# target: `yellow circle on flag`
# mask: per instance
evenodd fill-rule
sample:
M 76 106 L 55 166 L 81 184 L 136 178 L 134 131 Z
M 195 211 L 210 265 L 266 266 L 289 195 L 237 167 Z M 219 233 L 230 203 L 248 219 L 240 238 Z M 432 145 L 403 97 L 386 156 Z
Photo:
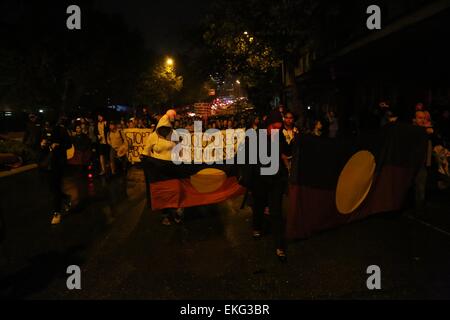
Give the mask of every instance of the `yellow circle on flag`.
M 72 145 L 70 149 L 67 149 L 66 154 L 67 152 L 67 160 L 71 160 L 75 155 L 75 148 L 73 144 Z
M 344 215 L 353 213 L 361 205 L 368 195 L 372 185 L 376 166 L 375 158 L 371 152 L 367 151 L 362 151 L 355 154 L 347 163 L 340 175 L 336 191 L 336 205 L 339 212 Z
M 227 178 L 226 173 L 221 170 L 210 168 L 199 171 L 196 175 L 192 175 L 190 179 L 191 183 L 198 192 L 203 193 L 210 193 L 215 191 L 219 189 L 223 185 Z

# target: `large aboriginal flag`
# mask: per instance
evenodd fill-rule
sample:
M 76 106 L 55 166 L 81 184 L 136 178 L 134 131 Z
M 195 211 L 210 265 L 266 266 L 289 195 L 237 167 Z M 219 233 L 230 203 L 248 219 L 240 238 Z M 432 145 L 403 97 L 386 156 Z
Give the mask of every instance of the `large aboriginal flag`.
M 152 158 L 146 158 L 143 162 L 144 169 L 146 173 L 146 178 L 150 185 L 150 196 L 152 209 L 156 210 L 170 208 L 185 208 L 219 203 L 233 197 L 245 194 L 245 189 L 238 183 L 238 166 L 232 165 L 205 165 L 185 164 L 177 165 L 169 161 L 165 161 Z
M 376 134 L 350 139 L 342 139 L 336 140 L 308 137 L 301 138 L 297 146 L 289 192 L 289 211 L 287 217 L 287 236 L 291 239 L 306 238 L 317 232 L 365 218 L 372 214 L 389 212 L 402 209 L 419 167 L 424 164 L 427 147 L 427 138 L 423 128 L 403 124 L 387 125 Z

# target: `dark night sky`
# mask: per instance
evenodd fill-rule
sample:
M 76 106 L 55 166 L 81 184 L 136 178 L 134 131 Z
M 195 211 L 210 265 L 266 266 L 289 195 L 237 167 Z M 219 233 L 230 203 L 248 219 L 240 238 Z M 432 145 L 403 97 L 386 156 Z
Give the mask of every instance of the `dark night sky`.
M 138 29 L 143 35 L 146 41 L 148 47 L 153 49 L 162 54 L 171 54 L 186 49 L 188 43 L 183 36 L 183 32 L 197 25 L 204 15 L 211 0 L 130 0 L 126 1 L 120 0 L 96 0 L 97 6 L 101 11 L 108 13 L 119 14 L 124 17 L 130 27 Z

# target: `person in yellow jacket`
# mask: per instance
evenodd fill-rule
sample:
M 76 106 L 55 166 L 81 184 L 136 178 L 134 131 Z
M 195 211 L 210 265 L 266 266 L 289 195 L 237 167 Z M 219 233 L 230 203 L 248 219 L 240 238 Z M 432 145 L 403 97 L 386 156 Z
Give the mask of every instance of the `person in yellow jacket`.
M 162 117 L 158 123 L 154 132 L 149 136 L 145 142 L 145 146 L 144 148 L 143 155 L 161 160 L 172 161 L 172 151 L 176 144 L 176 143 L 172 141 L 172 134 L 174 134 L 172 123 L 170 118 L 167 114 Z
M 149 136 L 145 142 L 145 146 L 142 155 L 145 156 L 167 161 L 172 161 L 172 151 L 177 143 L 172 141 L 172 135 L 177 134 L 173 129 L 173 124 L 177 113 L 173 110 L 169 110 L 159 121 L 154 132 Z M 171 225 L 170 217 L 173 216 L 174 220 L 179 225 L 182 221 L 184 210 L 180 208 L 177 209 L 169 209 L 163 210 L 162 217 L 162 224 L 167 226 Z

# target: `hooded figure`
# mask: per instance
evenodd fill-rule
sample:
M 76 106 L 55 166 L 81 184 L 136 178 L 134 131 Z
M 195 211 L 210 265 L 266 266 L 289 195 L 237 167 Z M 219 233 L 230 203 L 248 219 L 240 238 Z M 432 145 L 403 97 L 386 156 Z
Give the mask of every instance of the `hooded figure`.
M 172 151 L 176 144 L 176 143 L 172 141 L 172 135 L 177 134 L 173 129 L 171 120 L 175 119 L 166 113 L 159 121 L 155 131 L 147 138 L 142 155 L 149 157 L 167 161 L 172 161 Z M 164 209 L 162 212 L 162 224 L 167 226 L 171 225 L 170 217 L 172 217 L 177 224 L 181 224 L 184 211 L 182 208 L 175 209 Z M 147 194 L 149 194 L 149 186 L 147 183 Z
M 177 144 L 171 140 L 174 133 L 172 124 L 168 115 L 164 115 L 160 120 L 157 125 L 156 130 L 146 139 L 143 155 L 161 160 L 172 161 L 172 150 Z

